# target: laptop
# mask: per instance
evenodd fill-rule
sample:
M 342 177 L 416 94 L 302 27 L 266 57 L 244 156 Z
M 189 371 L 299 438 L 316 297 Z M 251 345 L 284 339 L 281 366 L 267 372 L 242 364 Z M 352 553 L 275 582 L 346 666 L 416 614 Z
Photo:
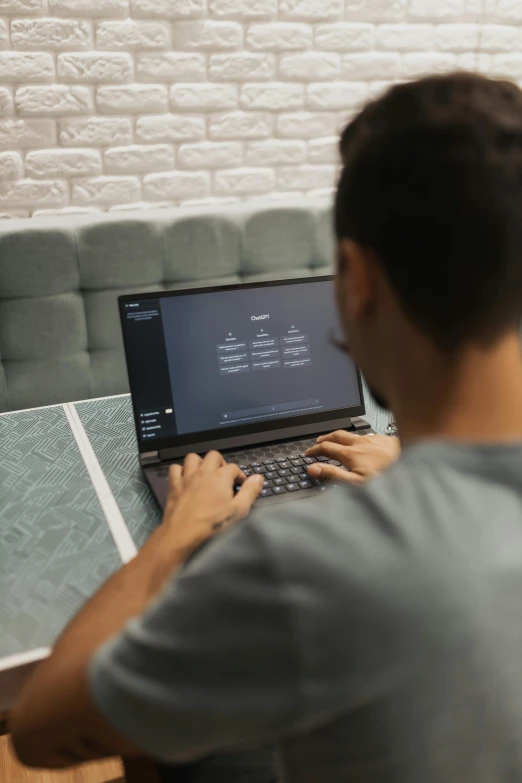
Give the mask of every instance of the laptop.
M 128 295 L 118 298 L 141 467 L 159 506 L 164 507 L 167 495 L 169 465 L 182 461 L 189 452 L 204 453 L 216 449 L 230 462 L 237 463 L 247 475 L 258 473 L 265 477 L 265 484 L 256 505 L 264 506 L 300 500 L 326 490 L 326 485 L 307 476 L 308 465 L 314 461 L 304 455 L 319 435 L 343 428 L 363 435 L 371 434 L 371 427 L 362 417 L 365 411 L 360 372 L 351 358 L 336 347 L 331 335 L 340 334 L 334 301 L 334 284 L 332 275 L 309 278 Z

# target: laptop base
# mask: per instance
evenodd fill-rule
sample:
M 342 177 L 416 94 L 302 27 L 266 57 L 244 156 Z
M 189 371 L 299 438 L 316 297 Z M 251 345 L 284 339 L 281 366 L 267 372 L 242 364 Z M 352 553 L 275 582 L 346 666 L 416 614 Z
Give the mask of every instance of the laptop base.
M 225 459 L 229 462 L 237 464 L 243 469 L 247 476 L 256 473 L 265 476 L 265 487 L 255 504 L 256 510 L 283 503 L 291 502 L 317 496 L 330 489 L 340 485 L 335 482 L 323 482 L 311 479 L 307 474 L 307 470 L 312 461 L 305 457 L 305 452 L 315 444 L 318 434 L 313 439 L 307 438 L 272 444 L 264 444 L 237 451 L 224 452 Z M 168 473 L 170 465 L 179 464 L 180 460 L 175 460 L 142 465 L 145 477 L 159 506 L 163 509 L 166 503 L 168 491 Z M 369 424 L 364 422 L 366 426 L 361 426 L 353 433 L 363 437 L 374 434 Z M 315 461 L 333 464 L 342 468 L 338 462 L 322 457 Z

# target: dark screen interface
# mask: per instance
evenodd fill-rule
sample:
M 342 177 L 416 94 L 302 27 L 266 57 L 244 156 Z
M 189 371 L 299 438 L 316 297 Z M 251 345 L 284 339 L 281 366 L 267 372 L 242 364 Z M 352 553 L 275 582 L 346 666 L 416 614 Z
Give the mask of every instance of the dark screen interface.
M 338 410 L 362 404 L 355 364 L 330 343 L 330 335 L 338 330 L 331 280 L 314 282 L 168 297 L 126 303 L 124 323 L 128 352 L 131 384 L 140 422 L 141 437 L 145 440 L 227 428 L 233 426 L 259 424 L 271 420 Z

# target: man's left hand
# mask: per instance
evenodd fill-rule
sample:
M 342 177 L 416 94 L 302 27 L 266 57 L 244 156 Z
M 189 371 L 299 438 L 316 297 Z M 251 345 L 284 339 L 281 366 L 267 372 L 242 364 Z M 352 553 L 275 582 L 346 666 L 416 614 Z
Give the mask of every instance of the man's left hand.
M 169 471 L 169 494 L 164 516 L 164 522 L 173 538 L 173 542 L 188 556 L 212 536 L 242 519 L 248 515 L 263 486 L 264 476 L 253 475 L 247 479 L 237 465 L 228 464 L 220 453 L 214 451 L 207 454 L 204 459 L 195 454 L 187 455 L 183 466 L 174 464 Z M 239 491 L 235 494 L 235 487 L 241 484 Z

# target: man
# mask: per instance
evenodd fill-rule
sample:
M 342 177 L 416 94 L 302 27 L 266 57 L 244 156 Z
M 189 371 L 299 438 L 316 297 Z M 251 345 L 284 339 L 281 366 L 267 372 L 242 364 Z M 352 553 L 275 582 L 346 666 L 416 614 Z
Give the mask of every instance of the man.
M 404 451 L 399 461 L 375 479 L 264 514 L 256 514 L 220 535 L 215 534 L 247 515 L 260 487 L 253 476 L 234 498 L 232 487 L 240 472 L 216 454 L 193 456 L 171 471 L 171 493 L 164 522 L 134 561 L 110 580 L 73 621 L 23 693 L 12 717 L 13 741 L 18 754 L 28 764 L 56 767 L 109 754 L 146 755 L 172 765 L 215 756 L 223 772 L 227 752 L 273 745 L 278 746 L 278 779 L 295 783 L 411 781 L 427 783 L 492 783 L 522 779 L 522 641 L 520 602 L 522 594 L 522 360 L 518 333 L 522 314 L 522 92 L 512 84 L 459 73 L 397 86 L 369 105 L 348 127 L 341 142 L 344 165 L 337 196 L 338 303 L 350 348 L 377 397 L 386 401 L 396 417 Z M 351 462 L 355 448 L 349 435 L 335 434 L 311 450 Z M 243 777 L 226 774 L 194 779 L 267 781 L 276 778 L 259 754 Z M 369 439 L 363 447 L 384 465 L 396 456 Z M 360 469 L 363 479 L 376 470 L 372 464 Z

